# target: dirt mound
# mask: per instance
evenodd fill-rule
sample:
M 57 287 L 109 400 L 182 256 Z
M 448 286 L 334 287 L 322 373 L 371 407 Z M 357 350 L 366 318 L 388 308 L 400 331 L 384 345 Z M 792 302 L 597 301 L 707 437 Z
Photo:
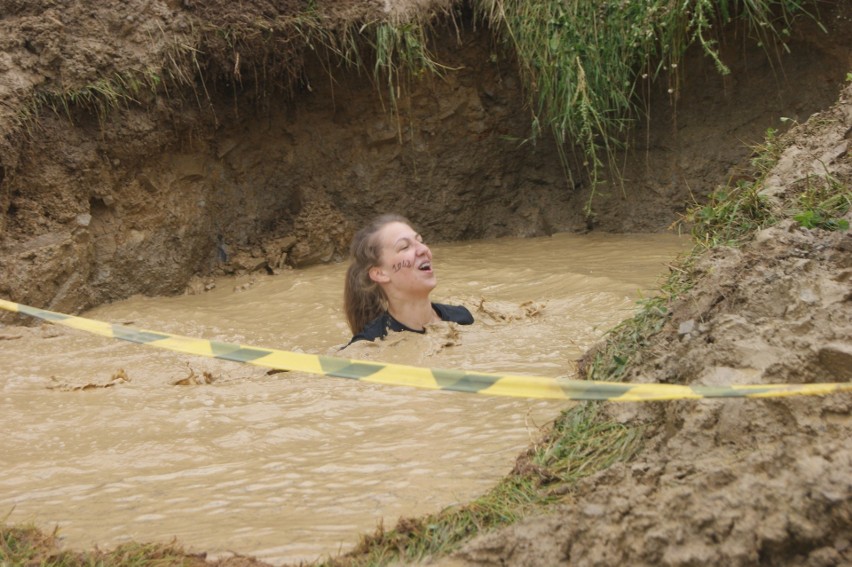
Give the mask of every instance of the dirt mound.
M 443 565 L 553 566 L 558 565 L 850 565 L 852 553 L 852 395 L 840 394 L 822 398 L 792 398 L 604 405 L 612 420 L 645 427 L 645 447 L 635 458 L 585 479 L 558 509 L 472 541 Z M 624 380 L 713 385 L 850 381 L 852 374 L 852 237 L 848 231 L 809 230 L 790 219 L 760 232 L 742 249 L 718 247 L 698 261 L 699 283 L 673 306 L 670 321 L 642 352 Z M 847 199 L 852 199 L 852 157 L 848 152 L 852 120 L 852 86 L 848 86 L 837 106 L 791 131 L 795 143 L 786 150 L 770 174 L 767 192 L 779 199 L 785 193 L 802 191 L 801 183 L 838 183 Z

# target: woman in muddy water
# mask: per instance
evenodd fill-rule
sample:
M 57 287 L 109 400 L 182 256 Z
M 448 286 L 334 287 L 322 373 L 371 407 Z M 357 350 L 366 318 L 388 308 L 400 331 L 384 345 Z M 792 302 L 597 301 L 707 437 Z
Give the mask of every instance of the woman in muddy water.
M 473 324 L 473 316 L 467 308 L 430 302 L 430 292 L 438 285 L 432 264 L 432 252 L 408 220 L 400 215 L 388 214 L 377 217 L 355 234 L 350 248 L 351 263 L 347 270 L 344 293 L 344 308 L 353 337 L 346 346 L 361 340 L 372 341 L 386 336 L 389 331 L 406 331 L 425 333 L 427 324 L 445 321 L 466 325 Z

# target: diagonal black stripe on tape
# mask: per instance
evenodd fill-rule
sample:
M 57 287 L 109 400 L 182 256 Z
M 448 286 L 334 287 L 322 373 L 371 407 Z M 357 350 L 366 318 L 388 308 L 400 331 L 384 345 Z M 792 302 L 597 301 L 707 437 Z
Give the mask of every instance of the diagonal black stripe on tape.
M 111 326 L 113 336 L 119 339 L 139 343 L 148 343 L 164 339 L 169 338 L 169 335 L 154 332 L 142 331 L 115 324 Z
M 383 367 L 379 365 L 370 365 L 331 357 L 319 356 L 318 358 L 324 374 L 331 376 L 342 378 L 359 379 L 370 376 L 380 371 Z
M 212 353 L 215 358 L 239 362 L 249 362 L 265 356 L 271 354 L 270 350 L 242 347 L 238 345 L 230 343 L 225 343 L 213 341 L 208 341 L 210 345 Z
M 47 311 L 46 311 L 21 304 L 16 304 L 19 313 L 25 314 L 45 320 L 52 321 L 59 321 L 71 318 L 70 316 L 65 314 Z
M 576 400 L 603 400 L 616 398 L 622 395 L 631 389 L 630 385 L 614 383 L 587 383 L 578 380 L 574 380 L 569 383 L 556 383 L 562 390 L 568 398 Z
M 431 371 L 436 381 L 442 389 L 448 389 L 466 392 L 478 392 L 491 386 L 499 380 L 501 376 L 490 376 L 451 370 L 432 369 Z

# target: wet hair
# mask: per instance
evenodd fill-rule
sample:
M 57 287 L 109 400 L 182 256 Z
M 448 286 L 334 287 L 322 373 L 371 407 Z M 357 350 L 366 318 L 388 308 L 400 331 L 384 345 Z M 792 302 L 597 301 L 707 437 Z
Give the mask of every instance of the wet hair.
M 381 263 L 381 245 L 377 236 L 381 229 L 388 224 L 398 222 L 411 226 L 410 222 L 403 216 L 395 214 L 385 214 L 376 217 L 354 235 L 350 247 L 350 264 L 347 270 L 344 291 L 344 312 L 353 335 L 362 331 L 365 325 L 387 310 L 387 297 L 383 289 L 369 277 L 369 270 Z

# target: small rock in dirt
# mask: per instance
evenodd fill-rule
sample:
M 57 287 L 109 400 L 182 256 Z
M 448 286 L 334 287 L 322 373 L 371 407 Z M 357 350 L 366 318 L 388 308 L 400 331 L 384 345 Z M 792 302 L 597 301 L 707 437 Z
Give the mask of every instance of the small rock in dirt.
M 831 343 L 820 348 L 818 354 L 820 365 L 831 375 L 827 378 L 831 381 L 847 381 L 852 380 L 852 346 L 841 343 Z
M 250 273 L 254 272 L 266 266 L 266 259 L 256 257 L 251 251 L 241 251 L 231 257 L 231 263 L 233 267 L 240 271 L 244 271 Z
M 252 288 L 255 284 L 257 280 L 251 279 L 250 281 L 234 286 L 233 291 L 236 292 L 242 292 Z
M 590 504 L 584 507 L 583 511 L 586 516 L 593 517 L 597 517 L 601 516 L 605 513 L 605 509 L 603 506 L 596 504 Z
M 41 324 L 40 329 L 41 337 L 45 339 L 54 338 L 62 335 L 63 331 L 58 327 L 54 325 L 48 324 Z

